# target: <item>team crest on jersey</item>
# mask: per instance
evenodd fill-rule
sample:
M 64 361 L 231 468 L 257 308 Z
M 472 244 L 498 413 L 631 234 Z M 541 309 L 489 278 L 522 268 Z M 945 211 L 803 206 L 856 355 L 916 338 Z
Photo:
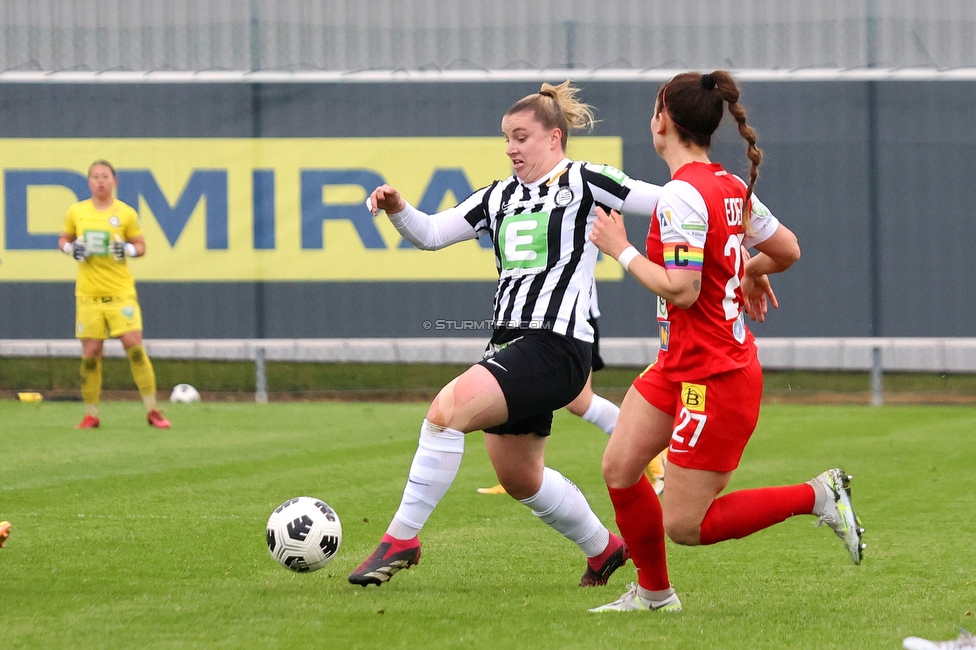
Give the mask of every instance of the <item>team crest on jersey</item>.
M 681 391 L 681 399 L 684 406 L 690 411 L 701 413 L 705 411 L 706 386 L 692 383 L 682 382 Z
M 119 218 L 118 217 L 113 215 L 109 219 L 109 224 L 113 227 L 118 227 L 121 223 Z
M 134 316 L 135 312 L 134 307 L 130 306 L 126 306 L 121 309 L 121 312 L 123 316 L 130 319 Z
M 559 207 L 566 207 L 572 203 L 574 196 L 572 190 L 568 187 L 562 187 L 555 193 L 554 200 L 555 204 Z
M 659 321 L 660 350 L 663 351 L 668 351 L 670 335 L 670 321 Z

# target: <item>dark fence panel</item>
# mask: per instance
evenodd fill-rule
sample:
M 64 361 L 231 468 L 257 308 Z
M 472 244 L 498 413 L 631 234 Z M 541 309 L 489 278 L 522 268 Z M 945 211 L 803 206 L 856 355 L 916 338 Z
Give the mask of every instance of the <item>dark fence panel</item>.
M 787 274 L 774 278 L 782 309 L 755 330 L 764 336 L 973 336 L 976 319 L 974 235 L 971 216 L 976 190 L 971 164 L 976 155 L 973 108 L 976 104 L 976 83 L 959 81 L 815 82 L 782 81 L 744 83 L 742 98 L 766 156 L 757 190 L 764 202 L 799 236 L 804 258 Z M 499 120 L 516 99 L 537 90 L 538 83 L 287 84 L 0 84 L 0 137 L 296 137 L 499 136 L 498 156 L 504 156 Z M 424 328 L 424 321 L 479 321 L 490 316 L 492 282 L 364 282 L 170 283 L 142 281 L 139 285 L 149 338 L 485 336 L 485 331 Z M 657 84 L 601 81 L 582 84 L 582 98 L 597 107 L 597 135 L 620 135 L 624 141 L 624 169 L 629 175 L 660 184 L 668 180 L 667 169 L 653 150 L 648 126 Z M 71 336 L 73 301 L 70 284 L 4 282 L 0 263 L 0 338 L 54 338 Z M 652 300 L 630 277 L 600 286 L 601 332 L 606 336 L 654 336 Z M 728 124 L 716 135 L 712 156 L 740 175 L 748 169 L 743 142 Z M 878 307 L 873 309 L 871 202 L 871 164 L 877 165 Z M 633 242 L 643 243 L 648 220 L 633 218 L 627 224 Z

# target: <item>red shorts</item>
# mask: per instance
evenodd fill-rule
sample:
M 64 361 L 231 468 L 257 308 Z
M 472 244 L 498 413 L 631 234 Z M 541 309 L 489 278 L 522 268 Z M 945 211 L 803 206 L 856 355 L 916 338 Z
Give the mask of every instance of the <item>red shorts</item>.
M 736 469 L 744 449 L 758 422 L 763 383 L 762 372 L 758 359 L 754 359 L 745 367 L 689 382 L 672 381 L 665 378 L 656 365 L 652 365 L 634 381 L 633 385 L 652 406 L 675 415 L 675 423 L 668 451 L 668 462 L 687 468 L 724 472 Z

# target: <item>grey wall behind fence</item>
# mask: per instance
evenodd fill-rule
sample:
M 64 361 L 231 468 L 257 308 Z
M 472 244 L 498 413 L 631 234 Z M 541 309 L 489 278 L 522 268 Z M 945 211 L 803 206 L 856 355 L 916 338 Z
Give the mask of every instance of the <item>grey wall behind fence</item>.
M 743 100 L 766 156 L 756 193 L 798 235 L 804 256 L 791 271 L 773 279 L 782 308 L 754 330 L 761 336 L 976 336 L 976 234 L 972 225 L 976 194 L 976 81 L 756 81 L 743 84 Z M 160 84 L 0 83 L 0 138 L 499 136 L 498 156 L 505 155 L 499 127 L 502 114 L 516 99 L 539 89 L 537 82 L 435 83 L 385 83 Z M 488 336 L 484 331 L 451 332 L 424 330 L 423 320 L 482 320 L 491 316 L 492 282 L 139 282 L 147 338 L 227 338 Z M 648 126 L 657 83 L 593 81 L 582 84 L 582 99 L 598 108 L 595 135 L 620 135 L 624 143 L 624 169 L 630 176 L 661 184 L 668 180 L 667 168 L 653 151 Z M 73 331 L 73 284 L 4 282 L 0 263 L 0 338 L 71 338 Z M 656 336 L 651 296 L 630 277 L 600 286 L 602 336 Z M 727 123 L 714 140 L 712 157 L 740 175 L 748 170 L 744 143 Z M 630 239 L 642 248 L 648 220 L 629 219 Z

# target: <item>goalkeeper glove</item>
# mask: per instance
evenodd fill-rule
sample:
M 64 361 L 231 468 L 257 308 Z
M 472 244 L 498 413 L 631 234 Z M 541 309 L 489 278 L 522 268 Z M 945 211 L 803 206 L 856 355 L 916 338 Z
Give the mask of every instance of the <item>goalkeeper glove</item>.
M 62 249 L 64 253 L 72 255 L 75 260 L 80 262 L 84 261 L 89 255 L 87 247 L 83 239 L 77 239 L 72 242 L 66 242 Z
M 114 258 L 119 261 L 123 260 L 125 256 L 133 257 L 137 257 L 137 251 L 135 245 L 129 242 L 125 242 L 118 238 L 110 243 L 109 250 Z

